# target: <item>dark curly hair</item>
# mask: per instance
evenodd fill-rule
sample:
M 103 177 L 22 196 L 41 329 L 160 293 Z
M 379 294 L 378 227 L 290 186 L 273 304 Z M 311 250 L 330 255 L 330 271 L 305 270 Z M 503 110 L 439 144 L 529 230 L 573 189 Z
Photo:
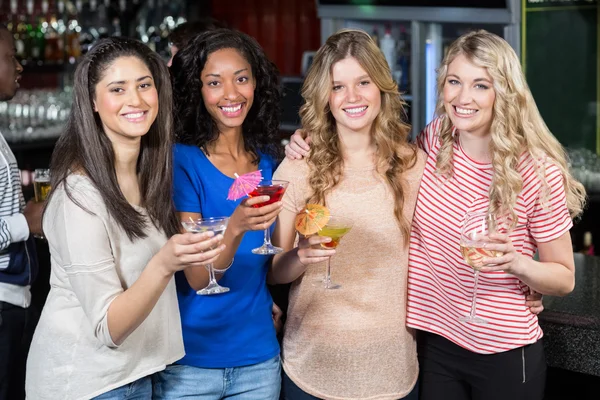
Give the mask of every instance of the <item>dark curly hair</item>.
M 217 140 L 219 133 L 216 123 L 205 107 L 201 94 L 202 82 L 200 77 L 208 58 L 213 52 L 223 49 L 235 49 L 244 57 L 251 66 L 256 85 L 254 93 L 254 103 L 248 112 L 242 126 L 245 150 L 254 156 L 254 164 L 260 161 L 259 152 L 270 155 L 278 160 L 281 154 L 279 142 L 279 123 L 281 94 L 278 79 L 278 68 L 268 59 L 260 45 L 251 37 L 241 32 L 228 29 L 218 29 L 205 32 L 197 36 L 175 55 L 170 70 L 173 84 L 175 136 L 178 143 L 198 146 L 207 152 L 207 145 Z
M 221 28 L 226 28 L 225 24 L 217 20 L 210 18 L 205 18 L 197 21 L 191 21 L 185 22 L 177 26 L 169 35 L 169 41 L 179 49 L 183 49 L 195 36 L 206 31 Z

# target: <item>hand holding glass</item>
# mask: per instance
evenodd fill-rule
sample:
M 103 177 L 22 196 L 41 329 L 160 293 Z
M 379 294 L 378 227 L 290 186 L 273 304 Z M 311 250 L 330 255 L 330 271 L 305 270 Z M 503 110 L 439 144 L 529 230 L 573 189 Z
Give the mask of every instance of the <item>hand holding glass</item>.
M 35 169 L 34 174 L 33 182 L 34 186 L 34 191 L 35 201 L 39 203 L 40 202 L 45 202 L 51 189 L 50 173 L 50 169 Z M 45 239 L 44 235 L 34 234 L 34 237 L 41 239 Z
M 199 233 L 210 231 L 214 232 L 215 236 L 221 234 L 222 236 L 225 232 L 229 219 L 228 217 L 219 217 L 217 218 L 201 218 L 193 220 L 191 219 L 187 221 L 182 221 L 182 225 L 188 232 Z M 225 293 L 231 289 L 219 285 L 216 280 L 212 262 L 206 266 L 209 273 L 209 284 L 204 288 L 197 291 L 197 295 L 211 295 Z
M 258 208 L 272 204 L 281 200 L 289 183 L 288 181 L 274 180 L 263 180 L 256 188 L 256 189 L 247 195 L 250 197 L 262 196 L 266 195 L 270 197 L 268 201 L 253 205 L 254 208 Z M 284 249 L 271 245 L 270 228 L 264 230 L 264 241 L 262 246 L 252 250 L 252 254 L 269 255 L 278 254 L 284 251 L 282 250 Z

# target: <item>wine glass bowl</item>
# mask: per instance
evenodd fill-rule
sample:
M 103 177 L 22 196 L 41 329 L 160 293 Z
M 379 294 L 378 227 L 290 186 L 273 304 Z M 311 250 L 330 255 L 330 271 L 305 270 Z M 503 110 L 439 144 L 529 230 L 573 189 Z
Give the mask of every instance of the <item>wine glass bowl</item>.
M 204 218 L 192 219 L 185 221 L 181 221 L 182 225 L 187 232 L 200 233 L 212 231 L 216 236 L 220 234 L 224 235 L 229 219 L 228 217 L 217 217 L 215 218 Z M 213 264 L 212 263 L 205 265 L 209 273 L 209 284 L 204 288 L 197 291 L 197 295 L 212 295 L 230 292 L 229 288 L 221 286 L 217 283 L 214 272 Z
M 290 182 L 279 180 L 262 180 L 259 184 L 252 192 L 248 193 L 249 197 L 263 196 L 266 195 L 270 197 L 267 201 L 252 205 L 253 208 L 259 208 L 281 201 L 289 183 Z M 268 255 L 280 254 L 284 250 L 271 244 L 270 230 L 268 227 L 264 232 L 264 240 L 262 246 L 251 250 L 253 254 Z

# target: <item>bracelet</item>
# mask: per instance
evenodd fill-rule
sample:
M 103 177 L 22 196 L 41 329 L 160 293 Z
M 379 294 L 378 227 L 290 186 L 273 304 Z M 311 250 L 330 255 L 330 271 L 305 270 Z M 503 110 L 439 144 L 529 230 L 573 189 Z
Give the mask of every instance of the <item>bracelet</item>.
M 230 263 L 227 267 L 223 269 L 219 269 L 213 268 L 213 272 L 218 274 L 222 274 L 226 272 L 229 268 L 230 269 L 234 262 L 234 258 L 233 257 Z

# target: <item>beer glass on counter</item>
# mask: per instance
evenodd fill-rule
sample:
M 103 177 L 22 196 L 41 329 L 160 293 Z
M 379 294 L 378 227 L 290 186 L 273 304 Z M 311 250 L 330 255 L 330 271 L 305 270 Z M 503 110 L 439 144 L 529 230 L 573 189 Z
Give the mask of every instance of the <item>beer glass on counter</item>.
M 50 173 L 50 169 L 35 169 L 33 182 L 34 186 L 34 193 L 36 202 L 44 202 L 47 198 L 51 188 Z M 37 234 L 33 236 L 39 239 L 45 239 L 44 235 L 37 235 Z

